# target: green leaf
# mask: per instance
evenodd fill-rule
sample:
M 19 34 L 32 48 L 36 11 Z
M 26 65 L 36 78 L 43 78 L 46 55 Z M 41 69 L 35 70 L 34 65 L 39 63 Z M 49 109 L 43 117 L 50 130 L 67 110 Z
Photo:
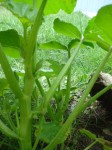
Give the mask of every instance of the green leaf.
M 7 88 L 8 84 L 7 80 L 4 78 L 0 78 L 0 95 L 3 91 L 3 90 Z
M 19 37 L 18 32 L 12 29 L 11 30 L 1 31 L 0 32 L 0 43 L 1 43 L 3 47 L 11 47 L 18 48 L 19 50 L 20 46 L 20 41 Z
M 45 142 L 48 143 L 50 143 L 52 139 L 56 136 L 57 132 L 60 130 L 61 126 L 62 125 L 58 125 L 53 122 L 45 122 L 42 124 L 42 128 L 40 134 L 40 139 Z M 62 140 L 61 138 L 59 143 L 62 143 L 65 139 L 65 137 L 62 138 Z M 37 136 L 38 134 L 38 127 L 35 133 Z
M 62 1 L 58 0 L 48 0 L 47 3 L 46 8 L 45 6 L 44 14 L 46 15 L 51 14 L 55 14 L 56 13 L 61 9 L 67 12 L 67 13 L 71 13 L 74 9 L 74 8 L 76 5 L 77 0 L 60 0 Z M 39 0 L 35 1 L 37 0 L 33 1 L 29 0 L 24 0 L 25 3 L 29 4 L 33 7 L 37 7 L 39 9 L 40 6 L 43 0 Z M 14 0 L 14 2 L 23 2 L 23 0 Z
M 67 12 L 67 13 L 71 13 L 73 11 L 76 4 L 77 0 L 48 0 L 47 3 L 46 7 L 45 8 L 44 13 L 45 15 L 52 14 L 56 13 L 61 9 Z
M 42 49 L 49 50 L 67 50 L 67 47 L 58 42 L 54 41 L 50 41 L 52 42 L 48 42 L 40 45 L 41 50 Z
M 75 49 L 79 43 L 81 41 L 78 39 L 73 39 L 68 45 L 68 49 Z M 90 42 L 84 41 L 82 45 L 81 44 L 81 48 L 84 48 L 88 46 L 89 47 L 95 48 L 94 47 L 94 46 L 92 42 Z
M 0 2 L 5 2 L 5 0 L 0 0 Z
M 81 38 L 81 34 L 77 27 L 76 27 L 70 23 L 65 23 L 67 22 L 61 21 L 61 20 L 57 18 L 57 19 L 54 20 L 54 28 L 57 33 L 60 33 L 71 38 L 76 38 L 80 39 Z
M 20 58 L 20 51 L 17 49 L 16 49 L 9 47 L 4 47 L 3 49 L 5 54 L 13 58 Z
M 92 18 L 88 23 L 88 25 L 85 30 L 84 35 L 84 39 L 87 41 L 91 41 L 95 42 L 102 48 L 106 50 L 109 49 L 109 48 L 112 43 L 111 39 L 109 38 L 101 28 L 96 25 L 95 21 L 96 17 Z
M 64 65 L 65 64 L 59 64 L 59 62 L 57 61 L 52 60 L 48 60 L 48 61 L 51 65 L 50 66 L 53 70 L 56 75 L 60 74 L 59 73 L 62 69 Z
M 96 138 L 96 135 L 85 129 L 83 129 L 79 131 L 81 132 L 81 133 L 86 135 L 87 136 L 91 139 L 96 140 L 97 136 Z
M 103 7 L 99 10 L 97 15 L 95 19 L 95 22 L 98 27 L 112 40 L 112 4 L 110 5 L 108 5 Z
M 38 73 L 39 78 L 40 77 L 44 76 L 48 78 L 50 78 L 55 76 L 53 71 L 43 70 L 39 70 Z
M 41 61 L 37 62 L 34 72 L 35 74 L 41 67 L 42 69 L 43 61 L 43 60 L 39 60 Z
M 26 4 L 24 0 L 24 3 L 23 1 L 19 1 L 15 2 L 11 0 L 12 1 L 8 1 L 7 3 L 9 11 L 10 10 L 16 15 L 17 15 L 23 24 L 27 23 L 27 24 L 31 25 L 29 23 L 34 20 L 37 14 L 37 10 L 32 8 L 31 5 L 30 5 L 27 3 Z M 26 1 L 26 3 L 27 2 L 29 1 Z
M 102 138 L 97 138 L 97 142 L 98 142 L 103 145 L 104 150 L 112 150 L 112 142 L 104 139 Z

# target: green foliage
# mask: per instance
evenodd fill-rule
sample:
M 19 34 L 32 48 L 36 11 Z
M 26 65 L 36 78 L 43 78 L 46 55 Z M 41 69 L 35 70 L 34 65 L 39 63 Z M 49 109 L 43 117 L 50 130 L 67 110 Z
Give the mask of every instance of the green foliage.
M 56 0 L 58 1 L 50 0 L 37 0 L 32 1 L 27 0 L 23 2 L 21 0 L 17 0 L 13 1 L 11 0 L 6 2 L 7 9 L 11 10 L 11 14 L 14 18 L 14 14 L 18 18 L 22 30 L 21 34 L 15 27 L 9 25 L 5 28 L 0 30 L 0 42 L 2 46 L 0 46 L 0 63 L 5 75 L 6 79 L 0 79 L 0 93 L 9 85 L 15 96 L 15 99 L 12 105 L 6 101 L 3 104 L 3 111 L 8 114 L 6 119 L 8 124 L 5 124 L 4 119 L 0 118 L 0 130 L 7 135 L 14 138 L 18 139 L 20 146 L 20 150 L 35 150 L 37 147 L 39 140 L 40 140 L 48 144 L 45 150 L 54 149 L 58 144 L 63 142 L 67 138 L 68 134 L 68 130 L 76 118 L 80 114 L 85 110 L 87 106 L 91 104 L 96 99 L 91 100 L 90 103 L 86 102 L 87 97 L 100 72 L 107 61 L 112 51 L 110 46 L 111 44 L 111 32 L 109 32 L 111 26 L 110 19 L 111 5 L 107 6 L 103 8 L 99 11 L 97 16 L 91 20 L 88 24 L 83 23 L 84 16 L 81 13 L 78 19 L 81 25 L 76 25 L 75 23 L 68 20 L 61 19 L 58 15 L 51 15 L 52 29 L 52 33 L 56 33 L 54 39 L 41 43 L 37 37 L 38 32 L 40 27 L 43 20 L 43 15 L 47 15 L 53 13 L 57 13 L 60 9 L 64 10 L 68 13 L 72 12 L 76 3 L 76 0 Z M 71 66 L 73 62 L 77 57 L 78 51 L 83 47 L 94 47 L 93 42 L 95 42 L 103 48 L 107 50 L 108 52 L 97 69 L 93 77 L 75 108 L 67 119 L 64 118 L 65 114 L 64 114 L 68 106 L 70 98 L 70 93 L 72 88 L 71 83 Z M 59 50 L 64 50 L 67 56 L 66 62 L 59 64 L 58 65 L 58 61 L 47 59 L 46 60 L 49 64 L 51 71 L 47 70 L 42 70 L 43 60 L 37 61 L 36 56 L 36 50 L 40 48 L 40 49 Z M 5 53 L 13 57 L 17 57 L 19 50 L 24 63 L 24 72 L 22 77 L 23 81 L 23 87 L 20 86 L 19 73 L 14 72 L 11 67 L 5 54 L 4 55 L 4 51 L 9 51 Z M 96 138 L 96 136 L 88 131 L 85 130 L 81 131 L 91 138 L 98 141 L 104 145 L 106 150 L 108 145 L 102 139 Z M 39 78 L 45 76 L 49 87 L 45 92 Z M 35 137 L 35 141 L 32 142 L 32 131 L 33 121 L 34 121 L 34 127 L 36 127 Z M 61 82 L 64 77 L 67 77 L 65 89 L 61 87 Z M 108 18 L 106 25 L 103 19 L 103 15 Z M 70 16 L 75 17 L 67 14 L 62 11 L 59 11 L 64 15 L 68 17 Z M 10 117 L 13 112 L 15 114 L 14 119 Z M 0 22 L 2 26 L 6 25 L 4 20 L 3 22 Z M 14 49 L 18 51 L 17 54 L 15 50 L 15 55 L 13 55 Z M 62 37 L 57 40 L 57 39 L 61 33 Z M 39 89 L 41 95 L 37 94 Z M 65 41 L 61 42 L 64 36 Z M 16 98 L 19 103 L 20 104 L 16 103 Z M 50 19 L 46 17 L 45 20 Z M 34 144 L 32 149 L 32 143 Z M 37 120 L 35 120 L 35 115 Z M 38 10 L 35 8 L 39 8 Z
M 56 13 L 61 9 L 66 11 L 67 13 L 71 13 L 73 11 L 76 4 L 77 0 L 60 0 L 62 1 L 58 0 L 56 1 L 52 0 L 48 0 L 47 4 L 45 8 L 44 13 L 46 15 Z M 42 0 L 37 0 L 39 1 L 35 0 L 32 1 L 28 0 L 24 0 L 25 3 L 27 3 L 31 5 L 33 8 L 33 6 L 39 8 L 42 2 Z M 14 2 L 23 2 L 22 0 L 14 0 Z M 53 7 L 54 6 L 56 7 Z
M 52 0 L 48 0 L 47 4 L 45 8 L 44 13 L 45 15 L 52 14 L 56 13 L 61 9 L 67 12 L 67 13 L 71 13 L 73 11 L 76 4 L 76 1 L 78 0 L 60 0 L 62 1 L 58 0 L 56 1 Z M 54 6 L 56 7 L 53 7 Z
M 23 35 L 23 27 L 19 19 L 15 16 L 7 9 L 1 5 L 0 6 L 0 31 L 4 31 L 12 29 L 17 31 L 19 35 Z
M 12 1 L 8 1 L 7 3 L 8 7 L 8 9 L 12 11 L 15 15 L 17 15 L 23 24 L 31 25 L 30 24 L 32 20 L 33 22 L 35 18 L 37 13 L 37 10 L 32 8 L 30 5 L 24 2 L 20 3 L 21 2 L 16 2 L 16 3 Z
M 109 35 L 112 35 L 110 31 L 111 31 L 111 17 L 112 5 L 107 5 L 109 6 L 105 6 L 98 11 L 98 15 L 94 18 L 91 20 L 90 21 L 85 31 L 85 35 L 84 33 L 86 39 L 88 40 L 92 40 L 98 42 L 96 43 L 104 49 L 107 50 L 111 45 L 112 44 L 111 39 L 112 37 Z M 105 21 L 106 18 L 106 23 Z
M 44 122 L 41 127 L 42 129 L 41 128 L 40 138 L 41 140 L 47 143 L 50 143 L 52 139 L 56 136 L 57 132 L 60 130 L 61 126 L 62 125 L 56 125 L 55 123 L 51 122 Z M 66 137 L 65 136 L 62 140 L 61 138 L 59 142 L 60 143 L 64 141 L 64 138 L 66 139 Z M 35 130 L 35 135 L 38 135 L 38 127 L 36 131 Z
M 90 138 L 90 139 L 95 140 L 96 140 L 96 135 L 87 130 L 83 129 L 79 131 L 83 134 L 84 134 Z
M 3 78 L 0 78 L 0 95 L 4 94 L 3 93 L 3 91 L 6 87 L 7 89 L 8 84 L 7 80 Z
M 63 45 L 58 42 L 54 41 L 50 41 L 52 42 L 45 43 L 40 45 L 41 50 L 42 49 L 53 50 L 58 50 L 56 49 L 61 50 L 67 50 L 66 46 Z
M 110 142 L 106 140 L 105 140 L 102 138 L 97 138 L 96 135 L 85 129 L 80 130 L 81 133 L 86 135 L 87 136 L 91 139 L 97 141 L 87 147 L 85 150 L 87 150 L 91 148 L 95 143 L 96 145 L 96 142 L 98 142 L 103 145 L 104 150 L 111 150 L 112 148 L 112 142 Z
M 55 19 L 54 24 L 54 28 L 56 31 L 57 32 L 62 34 L 71 38 L 79 38 L 80 40 L 81 36 L 81 33 L 80 32 L 76 27 L 69 23 L 65 23 L 65 22 L 58 20 L 60 19 Z
M 112 22 L 109 20 L 111 20 L 112 10 L 112 5 L 107 5 L 109 6 L 105 6 L 99 10 L 97 16 L 95 20 L 96 25 L 100 28 L 101 28 L 101 30 L 105 33 L 106 33 L 107 36 L 111 39 L 112 39 L 112 30 L 111 32 L 112 26 Z
M 1 31 L 0 34 L 0 44 L 1 42 L 2 46 L 7 47 L 11 47 L 18 48 L 19 50 L 20 46 L 20 41 L 18 33 L 14 30 L 9 30 L 5 31 Z

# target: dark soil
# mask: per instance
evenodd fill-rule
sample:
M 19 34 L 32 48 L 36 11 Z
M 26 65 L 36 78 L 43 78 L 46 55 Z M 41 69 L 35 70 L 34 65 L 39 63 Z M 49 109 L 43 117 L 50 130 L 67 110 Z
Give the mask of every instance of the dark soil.
M 84 128 L 84 129 L 88 130 L 96 135 L 97 137 L 102 138 L 111 142 L 112 142 L 112 114 L 110 114 L 103 108 L 102 107 L 99 102 L 96 102 L 94 105 L 94 106 L 89 107 L 78 119 L 74 122 L 71 133 L 71 136 L 68 137 L 65 143 L 66 146 L 65 146 L 67 150 L 82 150 L 92 143 L 94 142 L 86 136 L 81 134 L 79 130 Z M 91 150 L 103 150 L 103 146 L 98 143 L 91 148 Z

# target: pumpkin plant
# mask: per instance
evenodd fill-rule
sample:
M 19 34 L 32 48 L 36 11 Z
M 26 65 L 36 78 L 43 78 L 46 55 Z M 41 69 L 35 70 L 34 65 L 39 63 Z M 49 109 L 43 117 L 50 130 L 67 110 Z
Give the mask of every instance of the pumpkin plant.
M 57 145 L 65 140 L 67 136 L 68 130 L 75 119 L 80 114 L 99 96 L 112 87 L 110 86 L 99 93 L 92 98 L 86 103 L 85 100 L 89 93 L 101 70 L 104 65 L 109 57 L 112 51 L 111 44 L 111 38 L 109 29 L 111 28 L 111 20 L 110 15 L 107 15 L 108 19 L 106 23 L 103 22 L 103 18 L 107 14 L 110 14 L 112 10 L 112 5 L 107 6 L 101 9 L 98 14 L 88 25 L 84 33 L 80 33 L 80 31 L 76 27 L 71 24 L 63 22 L 58 19 L 54 20 L 54 29 L 59 33 L 63 34 L 72 38 L 72 43 L 66 47 L 58 43 L 48 43 L 53 46 L 57 45 L 59 49 L 62 48 L 68 51 L 68 61 L 57 75 L 55 81 L 51 84 L 47 93 L 43 90 L 41 85 L 36 75 L 40 64 L 36 61 L 35 56 L 37 41 L 38 41 L 37 36 L 40 27 L 43 20 L 43 16 L 48 14 L 57 13 L 61 9 L 65 10 L 66 12 L 71 13 L 75 6 L 77 0 L 56 0 L 58 1 L 50 0 L 33 0 L 33 4 L 30 0 L 26 0 L 23 3 L 22 0 L 9 1 L 2 0 L 1 5 L 9 10 L 19 19 L 22 24 L 23 29 L 23 33 L 19 34 L 15 29 L 11 29 L 3 31 L 0 31 L 0 63 L 6 78 L 6 80 L 0 80 L 4 87 L 7 82 L 15 96 L 18 101 L 14 103 L 17 105 L 15 118 L 16 122 L 14 122 L 9 112 L 8 121 L 6 124 L 1 118 L 0 121 L 0 130 L 5 134 L 18 140 L 20 150 L 35 150 L 40 140 L 49 144 L 43 149 L 48 150 L 54 149 Z M 91 40 L 93 42 L 97 42 L 99 46 L 106 49 L 108 51 L 100 66 L 98 68 L 76 107 L 73 111 L 68 118 L 65 123 L 63 122 L 57 125 L 52 119 L 48 120 L 46 119 L 46 115 L 51 109 L 50 104 L 52 97 L 56 97 L 56 91 L 59 86 L 62 79 L 67 74 L 67 90 L 64 103 L 66 107 L 63 106 L 63 113 L 67 107 L 68 102 L 70 93 L 70 67 L 80 48 L 82 44 L 90 45 Z M 20 54 L 24 62 L 24 77 L 23 81 L 24 83 L 22 89 L 20 86 L 17 77 L 12 69 L 4 52 L 4 47 L 10 47 L 17 50 Z M 41 101 L 38 97 L 37 88 L 38 87 L 40 91 L 42 96 Z M 35 134 L 35 141 L 32 141 L 33 134 Z M 70 49 L 73 48 L 71 56 L 70 54 Z M 35 99 L 38 104 L 33 103 Z M 34 132 L 33 126 L 36 128 L 35 133 Z M 105 31 L 105 27 L 110 27 L 108 28 Z

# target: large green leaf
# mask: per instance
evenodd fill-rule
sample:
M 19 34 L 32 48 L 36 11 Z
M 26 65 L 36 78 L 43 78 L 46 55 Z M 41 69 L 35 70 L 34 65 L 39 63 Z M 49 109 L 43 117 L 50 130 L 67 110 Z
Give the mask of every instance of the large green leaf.
M 77 27 L 76 28 L 73 24 L 64 22 L 65 21 L 61 21 L 61 20 L 57 18 L 57 19 L 54 20 L 54 27 L 55 31 L 62 34 L 71 38 L 76 38 L 80 39 L 81 38 L 81 34 Z
M 45 8 L 45 12 L 44 10 L 45 15 L 52 14 L 52 13 L 56 13 L 61 9 L 67 12 L 67 13 L 71 13 L 73 11 L 76 4 L 76 1 L 78 0 L 48 0 L 47 3 L 46 7 Z
M 95 20 L 97 16 L 93 18 L 89 21 L 88 25 L 85 30 L 84 35 L 85 40 L 90 41 L 96 42 L 99 46 L 106 50 L 109 48 L 112 43 L 111 39 L 110 39 L 102 29 L 96 25 Z
M 111 19 L 112 13 L 112 5 L 108 5 L 103 7 L 98 11 L 98 13 L 95 18 L 94 18 L 89 22 L 84 34 L 85 39 L 89 40 L 93 40 L 94 41 L 101 47 L 106 50 L 109 49 L 109 48 L 112 44 L 112 17 Z
M 51 50 L 67 50 L 67 47 L 58 42 L 54 41 L 50 41 L 52 42 L 48 42 L 46 43 L 40 44 L 40 48 L 42 49 Z
M 13 2 L 12 0 L 7 2 L 8 8 L 10 10 L 16 15 L 18 16 L 22 23 L 26 24 L 26 22 L 29 26 L 30 25 L 30 21 L 33 21 L 35 19 L 37 12 L 37 10 L 36 9 L 31 7 L 29 4 L 22 1 L 23 2 Z
M 1 43 L 3 47 L 11 47 L 18 48 L 19 50 L 20 46 L 20 39 L 18 34 L 17 31 L 16 31 L 12 29 L 10 30 L 4 31 L 0 31 L 0 43 Z
M 53 122 L 44 122 L 42 125 L 42 129 L 40 133 L 40 139 L 45 142 L 48 143 L 50 143 L 52 139 L 56 136 L 57 132 L 60 130 L 61 126 L 62 125 L 57 125 Z M 64 137 L 61 139 L 60 139 L 59 143 L 62 143 L 66 138 L 66 136 Z M 35 135 L 38 135 L 38 127 L 35 133 Z
M 102 29 L 102 30 L 112 41 L 112 4 L 110 5 L 108 5 L 103 7 L 99 10 L 95 20 L 96 25 L 101 29 Z
M 52 14 L 56 13 L 61 9 L 67 12 L 67 13 L 71 13 L 74 9 L 74 8 L 76 5 L 77 0 L 47 0 L 47 2 L 44 12 L 45 15 Z M 43 0 L 33 0 L 35 1 L 31 0 L 33 1 L 29 0 L 24 0 L 24 2 L 31 5 L 32 6 L 37 6 L 38 10 Z M 23 2 L 23 0 L 14 0 L 14 2 Z

